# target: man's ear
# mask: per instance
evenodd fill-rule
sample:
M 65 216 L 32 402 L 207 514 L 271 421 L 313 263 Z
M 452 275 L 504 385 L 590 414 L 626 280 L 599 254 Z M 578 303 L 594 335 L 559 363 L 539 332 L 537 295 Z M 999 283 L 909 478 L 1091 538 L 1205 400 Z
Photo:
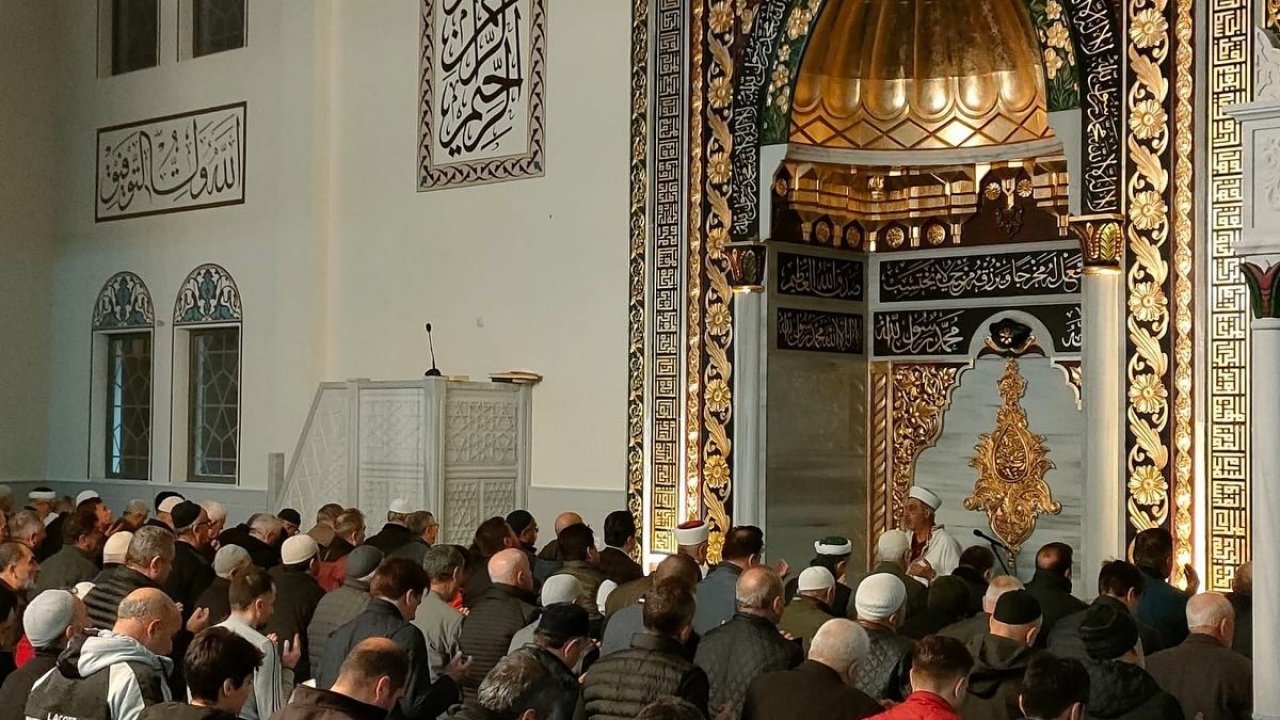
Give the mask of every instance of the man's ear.
M 784 597 L 781 596 L 774 598 L 771 604 L 771 610 L 777 614 L 781 614 L 785 608 L 785 602 Z
M 380 701 L 390 697 L 392 693 L 390 679 L 389 677 L 384 675 L 378 678 L 375 684 L 374 691 L 374 698 Z
M 1071 720 L 1084 720 L 1085 716 L 1085 709 L 1083 703 L 1077 702 L 1070 707 L 1068 713 L 1068 718 Z
M 1026 644 L 1029 646 L 1034 646 L 1035 642 L 1039 635 L 1041 630 L 1041 626 L 1035 626 L 1027 634 Z
M 163 628 L 163 621 L 159 619 L 153 619 L 145 625 L 145 631 L 148 637 L 153 637 L 159 634 Z
M 537 712 L 533 709 L 527 709 L 517 716 L 517 720 L 538 720 Z

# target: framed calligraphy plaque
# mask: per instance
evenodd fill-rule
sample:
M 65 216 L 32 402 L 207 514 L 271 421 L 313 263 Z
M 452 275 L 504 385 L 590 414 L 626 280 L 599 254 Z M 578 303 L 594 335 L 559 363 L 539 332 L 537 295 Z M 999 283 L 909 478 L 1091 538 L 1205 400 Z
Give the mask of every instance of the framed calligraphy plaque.
M 1004 311 L 996 306 L 958 309 L 937 309 L 878 312 L 873 317 L 874 332 L 873 349 L 876 357 L 915 356 L 967 356 L 972 338 L 978 331 L 985 331 L 987 323 L 1001 316 Z M 1030 305 L 1018 308 L 1040 320 L 1052 336 L 1039 342 L 1048 352 L 1065 353 L 1079 353 L 1082 345 L 1081 309 L 1080 304 L 1054 304 L 1050 305 Z
M 864 296 L 863 276 L 865 271 L 861 261 L 780 252 L 777 256 L 777 285 L 779 294 L 849 301 L 861 301 Z
M 245 152 L 246 102 L 102 128 L 97 131 L 95 220 L 99 222 L 244 203 L 245 196 Z
M 426 191 L 544 175 L 544 99 L 546 52 L 546 23 L 545 0 L 421 0 L 420 53 L 419 153 L 418 191 Z
M 856 314 L 840 313 L 784 308 L 777 308 L 776 347 L 781 350 L 792 350 L 854 354 L 862 353 L 865 345 L 863 316 Z

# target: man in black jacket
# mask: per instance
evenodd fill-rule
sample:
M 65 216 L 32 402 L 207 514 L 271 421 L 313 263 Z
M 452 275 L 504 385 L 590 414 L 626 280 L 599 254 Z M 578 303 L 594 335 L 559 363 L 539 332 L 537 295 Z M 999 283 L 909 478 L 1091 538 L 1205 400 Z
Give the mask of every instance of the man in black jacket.
M 1175 698 L 1164 691 L 1144 667 L 1145 657 L 1139 640 L 1136 622 L 1130 613 L 1111 604 L 1098 604 L 1088 608 L 1080 627 L 1080 634 L 1090 657 L 1084 663 L 1090 679 L 1089 699 L 1086 705 L 1089 717 L 1101 720 L 1175 720 L 1182 717 L 1181 706 Z
M 398 644 L 389 639 L 374 637 L 363 640 L 353 647 L 342 663 L 335 680 L 329 689 L 301 686 L 297 688 L 289 703 L 275 716 L 275 720 L 384 720 L 398 706 L 405 695 L 412 671 L 409 658 Z
M 62 525 L 63 543 L 59 551 L 41 564 L 40 575 L 32 591 L 37 594 L 45 590 L 56 589 L 71 590 L 79 583 L 91 581 L 98 572 L 96 561 L 105 541 L 105 536 L 99 526 L 97 516 L 91 511 L 77 511 L 66 519 Z
M 208 533 L 210 524 L 207 513 L 199 504 L 183 500 L 170 513 L 178 537 L 175 547 L 173 567 L 163 586 L 167 594 L 181 605 L 184 622 L 191 617 L 197 607 L 197 600 L 213 581 L 215 574 L 204 554 L 211 540 Z
M 959 564 L 951 574 L 965 581 L 969 591 L 968 615 L 972 616 L 983 611 L 983 601 L 990 582 L 993 576 L 996 559 L 991 549 L 980 545 L 967 547 L 960 555 Z
M 492 583 L 463 620 L 459 643 L 462 653 L 471 657 L 474 663 L 473 674 L 463 683 L 469 700 L 484 676 L 508 652 L 512 637 L 537 617 L 537 606 L 532 594 L 532 576 L 523 551 L 508 548 L 494 555 L 488 562 L 488 570 Z
M 690 659 L 687 644 L 692 635 L 696 603 L 694 595 L 685 584 L 666 580 L 645 593 L 643 605 L 645 631 L 635 635 L 630 648 L 600 659 L 588 671 L 583 688 L 583 696 L 587 720 L 631 720 L 648 704 L 661 697 L 675 696 L 689 701 L 705 714 L 708 708 L 710 687 L 707 674 Z
M 558 679 L 562 687 L 561 706 L 570 709 L 577 706 L 580 696 L 579 669 L 584 658 L 594 647 L 590 634 L 591 628 L 589 618 L 585 610 L 571 601 L 548 605 L 541 615 L 532 643 L 516 650 L 513 654 L 524 653 L 535 657 Z
M 460 699 L 459 682 L 467 675 L 472 663 L 458 655 L 445 666 L 443 675 L 433 684 L 430 680 L 429 659 L 422 633 L 409 622 L 414 616 L 428 585 L 427 575 L 422 567 L 402 558 L 386 560 L 375 574 L 370 585 L 371 601 L 361 614 L 337 630 L 329 640 L 316 678 L 318 689 L 336 689 L 347 666 L 343 663 L 357 646 L 369 638 L 380 637 L 391 639 L 409 658 L 409 667 L 404 696 L 397 706 L 396 717 L 410 719 L 435 718 Z
M 34 656 L 6 678 L 0 690 L 0 720 L 23 720 L 26 701 L 35 683 L 55 666 L 60 653 L 65 650 L 70 641 L 82 636 L 90 624 L 83 602 L 66 590 L 48 590 L 34 598 L 23 614 L 23 628 L 34 650 Z
M 312 671 L 308 651 L 308 629 L 318 604 L 325 594 L 312 573 L 318 551 L 317 543 L 308 535 L 300 534 L 286 540 L 282 548 L 282 564 L 268 571 L 276 587 L 275 611 L 263 630 L 266 634 L 285 639 L 299 637 L 301 644 L 301 658 L 294 670 L 299 682 L 312 678 Z
M 1198 591 L 1199 579 L 1191 565 L 1183 566 L 1188 580 L 1188 589 L 1184 591 L 1168 583 L 1174 567 L 1174 545 L 1171 533 L 1166 528 L 1150 528 L 1139 533 L 1134 541 L 1133 550 L 1134 562 L 1148 578 L 1136 615 L 1139 620 L 1155 628 L 1161 635 L 1167 646 L 1177 646 L 1187 637 L 1186 605 L 1189 597 Z
M 1019 703 L 1028 720 L 1084 720 L 1090 689 L 1090 683 L 1087 671 L 1079 660 L 1058 658 L 1048 653 L 1040 653 L 1030 664 L 1026 672 Z
M 1099 595 L 1090 607 L 1106 603 L 1135 615 L 1147 583 L 1145 575 L 1133 564 L 1120 560 L 1106 562 L 1099 573 L 1098 582 Z M 1047 645 L 1048 650 L 1058 657 L 1068 657 L 1083 660 L 1089 658 L 1079 631 L 1087 609 L 1062 619 L 1056 625 Z M 1166 648 L 1159 632 L 1141 622 L 1136 622 L 1144 654 L 1152 654 Z
M 611 513 L 604 519 L 604 536 L 606 547 L 599 554 L 598 567 L 606 579 L 619 586 L 644 576 L 643 568 L 630 555 L 636 544 L 636 528 L 634 519 L 629 511 L 619 510 Z
M 279 541 L 283 534 L 283 524 L 280 519 L 268 513 L 256 513 L 249 518 L 247 522 L 225 531 L 218 538 L 220 546 L 234 544 L 243 547 L 250 555 L 255 565 L 267 571 L 281 563 Z
M 135 533 L 129 545 L 124 564 L 120 566 L 108 577 L 94 587 L 84 599 L 94 626 L 99 629 L 110 629 L 115 623 L 120 602 L 133 591 L 144 588 L 162 589 L 169 576 L 176 553 L 176 542 L 173 533 L 169 530 L 152 526 L 144 526 Z
M 865 631 L 852 620 L 837 618 L 824 623 L 813 639 L 807 660 L 794 669 L 767 673 L 753 680 L 748 687 L 741 720 L 859 720 L 881 713 L 884 708 L 874 700 L 854 687 L 857 677 L 857 664 L 865 660 L 869 649 L 869 640 Z
M 694 662 L 707 673 L 710 684 L 709 709 L 713 717 L 727 711 L 731 718 L 740 714 L 748 684 L 763 673 L 793 668 L 804 659 L 800 643 L 782 638 L 777 625 L 783 613 L 783 583 L 775 571 L 763 566 L 755 566 L 743 571 L 736 585 L 736 613 L 732 618 L 710 631 L 699 643 Z
M 207 588 L 196 600 L 196 607 L 206 609 L 209 613 L 209 623 L 215 625 L 223 622 L 230 614 L 229 592 L 231 583 L 237 575 L 242 574 L 254 566 L 247 552 L 239 545 L 227 545 L 218 549 L 214 557 L 212 567 L 215 577 Z
M 390 556 L 393 552 L 412 541 L 413 534 L 408 526 L 408 517 L 415 510 L 406 499 L 396 498 L 392 502 L 387 515 L 387 522 L 380 531 L 366 540 L 365 544 L 371 545 L 383 551 L 384 555 Z
M 1035 573 L 1031 581 L 1027 583 L 1026 590 L 1041 604 L 1043 625 L 1036 646 L 1043 649 L 1057 622 L 1063 618 L 1086 609 L 1088 605 L 1071 594 L 1072 580 L 1073 549 L 1065 543 L 1053 542 L 1045 545 L 1037 552 Z
M 390 557 L 403 557 L 422 565 L 426 552 L 436 543 L 439 525 L 432 513 L 427 511 L 415 511 L 408 516 L 407 523 L 411 536 L 409 541 L 390 554 Z
M 967 647 L 976 662 L 969 675 L 968 691 L 960 708 L 960 713 L 964 718 L 990 720 L 1016 720 L 1022 715 L 1018 702 L 1023 677 L 1035 651 L 1033 647 L 1041 626 L 1042 612 L 1038 602 L 1027 590 L 1015 590 L 1001 596 L 992 615 L 988 633 L 972 639 Z
M 1180 701 L 1186 720 L 1247 720 L 1253 716 L 1253 676 L 1251 660 L 1231 650 L 1234 633 L 1234 610 L 1226 597 L 1220 593 L 1208 592 L 1193 596 L 1186 605 L 1190 635 L 1181 645 L 1147 657 L 1147 668 L 1159 685 Z

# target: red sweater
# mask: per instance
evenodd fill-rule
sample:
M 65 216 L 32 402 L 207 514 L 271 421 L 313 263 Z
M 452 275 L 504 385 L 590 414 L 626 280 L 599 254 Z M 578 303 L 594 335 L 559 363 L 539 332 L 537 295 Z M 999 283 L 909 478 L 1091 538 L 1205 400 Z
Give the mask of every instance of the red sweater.
M 949 704 L 941 697 L 926 691 L 915 691 L 904 702 L 891 709 L 872 717 L 871 720 L 961 720 Z

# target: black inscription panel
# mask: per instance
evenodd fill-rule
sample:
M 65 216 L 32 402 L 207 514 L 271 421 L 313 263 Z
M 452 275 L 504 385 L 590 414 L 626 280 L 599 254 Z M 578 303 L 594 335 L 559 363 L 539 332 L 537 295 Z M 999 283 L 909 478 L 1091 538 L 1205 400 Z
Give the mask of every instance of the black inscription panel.
M 1080 291 L 1083 265 L 1079 248 L 1035 252 L 890 260 L 879 263 L 880 302 L 921 301 L 960 298 L 982 298 L 1033 295 L 1073 294 Z
M 862 316 L 857 314 L 825 312 L 788 308 L 777 308 L 777 349 L 852 354 L 858 354 L 864 352 L 865 342 L 864 321 Z
M 987 324 L 1000 318 L 1006 311 L 989 307 L 983 308 L 917 310 L 875 313 L 873 346 L 876 356 L 967 356 L 973 336 L 978 333 L 987 334 Z M 1019 309 L 1039 319 L 1053 336 L 1049 339 L 1040 338 L 1038 342 L 1047 352 L 1078 353 L 1081 348 L 1081 307 L 1077 304 L 1029 306 Z
M 787 295 L 850 301 L 861 301 L 864 297 L 864 265 L 861 261 L 785 253 L 778 253 L 777 258 L 777 289 L 780 294 Z

